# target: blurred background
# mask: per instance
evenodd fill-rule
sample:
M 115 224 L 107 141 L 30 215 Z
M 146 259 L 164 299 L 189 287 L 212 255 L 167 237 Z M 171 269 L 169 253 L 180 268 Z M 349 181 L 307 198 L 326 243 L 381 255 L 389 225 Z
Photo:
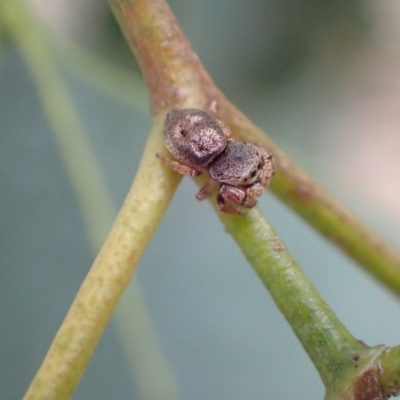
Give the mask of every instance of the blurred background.
M 363 1 L 262 0 L 196 1 L 173 0 L 169 2 L 198 55 L 222 91 L 320 183 L 394 245 L 399 247 L 400 198 L 399 169 L 400 132 L 400 5 L 397 0 Z M 323 385 L 303 349 L 260 282 L 221 225 L 208 202 L 198 203 L 194 196 L 198 187 L 186 177 L 143 259 L 131 287 L 103 337 L 73 399 L 206 399 L 323 399 Z M 21 399 L 39 366 L 96 254 L 74 188 L 30 68 L 15 42 L 0 26 L 0 295 L 0 399 Z M 135 174 L 150 126 L 147 93 L 136 64 L 118 28 L 107 2 L 68 0 L 31 0 L 27 5 L 45 35 L 53 62 L 62 78 L 110 194 L 114 211 L 118 210 Z M 400 300 L 315 232 L 268 192 L 259 203 L 304 271 L 349 330 L 366 343 L 394 345 L 400 343 Z M 99 246 L 110 223 L 100 208 L 94 211 L 99 224 Z

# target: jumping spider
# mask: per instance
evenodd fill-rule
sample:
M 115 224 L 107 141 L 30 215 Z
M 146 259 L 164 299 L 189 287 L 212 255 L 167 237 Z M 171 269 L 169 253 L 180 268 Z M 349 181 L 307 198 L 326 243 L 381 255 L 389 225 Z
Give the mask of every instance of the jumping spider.
M 161 161 L 181 174 L 191 176 L 198 176 L 207 169 L 210 175 L 210 179 L 199 191 L 196 195 L 197 200 L 202 200 L 209 196 L 214 186 L 219 184 L 219 192 L 217 198 L 218 207 L 222 212 L 236 214 L 243 214 L 242 210 L 237 207 L 253 208 L 256 204 L 256 198 L 262 194 L 275 172 L 275 164 L 271 151 L 259 144 L 253 144 L 237 141 L 233 138 L 229 129 L 224 123 L 214 118 L 205 112 L 197 109 L 185 109 L 183 110 L 172 110 L 167 115 L 164 132 L 164 139 L 165 145 L 170 152 L 178 161 L 174 161 L 159 154 L 156 155 Z

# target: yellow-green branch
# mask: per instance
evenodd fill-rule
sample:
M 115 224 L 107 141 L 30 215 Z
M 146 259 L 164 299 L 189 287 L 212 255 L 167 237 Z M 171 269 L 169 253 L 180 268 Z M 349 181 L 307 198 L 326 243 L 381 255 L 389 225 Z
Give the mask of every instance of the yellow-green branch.
M 173 174 L 169 180 L 168 175 L 157 169 L 158 163 L 154 163 L 154 153 L 162 149 L 161 133 L 163 120 L 160 116 L 155 125 L 155 130 L 149 141 L 146 157 L 141 164 L 141 173 L 132 193 L 155 211 L 150 213 L 137 212 L 142 217 L 129 222 L 134 228 L 130 233 L 136 237 L 132 242 L 134 246 L 125 246 L 130 235 L 125 235 L 126 239 L 117 242 L 125 247 L 119 253 L 123 255 L 115 264 L 109 251 L 104 258 L 120 268 L 110 270 L 104 263 L 96 261 L 96 267 L 90 272 L 42 365 L 26 394 L 26 398 L 35 399 L 56 399 L 69 398 L 76 387 L 83 372 L 104 329 L 144 250 L 164 212 L 177 184 L 177 177 Z M 76 193 L 92 247 L 97 250 L 114 217 L 113 208 L 104 183 L 79 118 L 60 74 L 56 68 L 44 36 L 22 2 L 3 0 L 0 4 L 0 23 L 6 22 L 7 31 L 17 44 L 37 85 L 44 110 L 47 115 L 58 145 L 61 157 Z M 174 382 L 163 363 L 159 353 L 153 346 L 153 363 L 157 359 L 159 372 L 163 374 L 162 379 L 170 393 L 174 392 Z M 125 211 L 125 219 L 134 218 L 136 214 Z M 112 232 L 124 231 L 124 227 L 116 225 Z M 146 321 L 142 308 L 138 323 Z M 146 336 L 144 346 L 149 346 L 149 335 Z M 154 185 L 142 184 L 149 179 Z M 114 252 L 118 252 L 118 245 L 112 246 Z M 131 260 L 127 252 L 133 252 Z M 102 218 L 98 217 L 98 212 L 102 212 Z M 139 208 L 146 209 L 139 203 Z M 150 389 L 148 384 L 144 390 Z M 156 201 L 160 206 L 157 210 Z
M 123 292 L 130 280 L 173 195 L 180 178 L 164 170 L 155 160 L 154 154 L 162 147 L 161 132 L 164 118 L 158 118 L 152 129 L 135 181 L 103 246 L 76 297 L 42 364 L 24 399 L 68 399 L 76 387 L 91 356 Z

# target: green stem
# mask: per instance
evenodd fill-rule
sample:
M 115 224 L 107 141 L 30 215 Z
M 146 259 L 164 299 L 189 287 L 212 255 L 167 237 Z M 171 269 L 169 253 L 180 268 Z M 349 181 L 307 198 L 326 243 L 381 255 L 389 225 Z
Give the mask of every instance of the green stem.
M 129 198 L 120 213 L 119 222 L 115 224 L 107 241 L 109 247 L 102 251 L 88 275 L 25 397 L 29 399 L 68 399 L 77 385 L 104 329 L 134 271 L 172 196 L 179 180 L 176 175 L 159 169 L 159 163 L 155 162 L 155 153 L 161 151 L 163 146 L 161 134 L 164 116 L 160 115 L 156 122 Z M 37 85 L 40 99 L 49 121 L 58 147 L 61 159 L 65 166 L 81 209 L 90 242 L 94 251 L 99 248 L 115 216 L 109 194 L 86 134 L 64 82 L 54 63 L 49 44 L 21 1 L 2 0 L 0 4 L 0 22 L 5 21 L 9 34 L 16 42 L 23 55 Z M 156 370 L 163 389 L 173 398 L 179 397 L 174 378 L 168 369 L 149 322 L 144 303 L 139 291 L 136 295 L 137 303 L 130 314 L 146 333 L 136 338 L 141 344 L 130 342 L 130 348 L 151 348 L 152 357 L 146 360 L 148 369 L 142 374 L 138 386 L 142 391 L 144 398 L 164 398 L 149 384 L 145 385 L 154 375 L 148 372 Z M 136 357 L 132 363 L 135 370 L 139 369 Z M 148 206 L 152 212 L 146 212 Z M 133 226 L 129 231 L 126 226 Z
M 334 386 L 336 381 L 350 366 L 354 357 L 358 354 L 363 354 L 369 349 L 352 336 L 322 299 L 319 294 L 304 275 L 272 228 L 264 218 L 258 209 L 254 209 L 245 216 L 228 216 L 219 214 L 227 230 L 238 244 L 246 257 L 265 286 L 269 291 L 277 305 L 291 326 L 319 372 L 326 387 Z
M 386 393 L 390 394 L 392 396 L 397 396 L 400 392 L 400 346 L 396 346 L 389 349 L 381 356 L 380 361 L 380 381 Z
M 165 1 L 153 0 L 108 0 L 125 36 L 139 64 L 150 91 L 153 113 L 157 114 L 170 108 L 208 108 L 211 100 L 218 91 L 215 87 L 210 77 L 203 67 L 180 28 L 178 23 Z
M 179 177 L 163 169 L 154 159 L 154 154 L 159 151 L 162 145 L 161 131 L 165 116 L 161 116 L 155 120 L 135 181 L 102 248 L 71 306 L 69 311 L 50 348 L 43 363 L 25 395 L 25 399 L 68 399 L 76 387 L 111 316 L 124 290 L 128 284 L 151 238 L 159 224 L 179 182 Z

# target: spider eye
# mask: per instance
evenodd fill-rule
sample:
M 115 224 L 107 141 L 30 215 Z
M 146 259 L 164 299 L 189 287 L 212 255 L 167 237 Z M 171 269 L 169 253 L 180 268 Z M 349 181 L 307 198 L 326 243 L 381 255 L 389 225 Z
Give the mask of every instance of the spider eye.
M 252 170 L 251 177 L 254 178 L 256 176 L 257 172 L 255 169 L 253 172 Z

